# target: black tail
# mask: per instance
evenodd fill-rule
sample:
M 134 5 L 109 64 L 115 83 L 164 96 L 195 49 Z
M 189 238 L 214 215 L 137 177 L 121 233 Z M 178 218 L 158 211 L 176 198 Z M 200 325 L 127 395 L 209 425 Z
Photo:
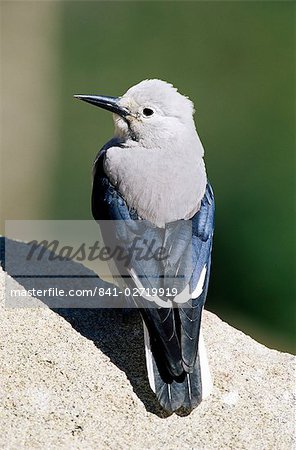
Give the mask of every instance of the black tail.
M 153 348 L 151 351 L 151 344 L 148 331 L 144 323 L 144 331 L 146 358 L 147 369 L 150 386 L 155 393 L 162 407 L 169 412 L 174 412 L 181 408 L 189 412 L 198 406 L 202 399 L 202 384 L 200 362 L 199 356 L 197 356 L 194 368 L 191 374 L 184 372 L 181 376 L 172 378 L 171 376 L 163 373 L 163 369 L 160 362 L 157 363 L 154 356 L 155 352 Z

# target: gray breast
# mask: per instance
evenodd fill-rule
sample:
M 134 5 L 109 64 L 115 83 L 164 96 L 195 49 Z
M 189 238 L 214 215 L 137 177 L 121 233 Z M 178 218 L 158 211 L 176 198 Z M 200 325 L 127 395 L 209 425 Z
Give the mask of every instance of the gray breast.
M 140 147 L 124 148 L 115 146 L 108 149 L 105 159 L 105 169 L 106 173 L 125 199 L 129 207 L 133 207 L 141 218 L 147 220 L 160 227 L 164 227 L 166 223 L 181 219 L 190 219 L 200 207 L 200 202 L 204 194 L 206 186 L 206 174 L 204 162 L 199 152 L 194 149 L 185 149 L 182 153 L 173 150 L 148 149 Z

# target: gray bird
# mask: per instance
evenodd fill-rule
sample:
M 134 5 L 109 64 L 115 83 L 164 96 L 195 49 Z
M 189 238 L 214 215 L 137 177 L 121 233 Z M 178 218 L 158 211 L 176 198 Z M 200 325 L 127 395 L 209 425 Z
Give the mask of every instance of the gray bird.
M 194 110 L 193 103 L 170 84 L 156 79 L 143 81 L 132 87 L 122 97 L 111 97 L 92 95 L 79 95 L 75 97 L 112 112 L 115 126 L 114 137 L 102 148 L 94 162 L 92 200 L 92 212 L 96 221 L 110 221 L 110 226 L 102 230 L 104 240 L 121 245 L 126 253 L 131 249 L 136 235 L 143 246 L 155 242 L 167 251 L 165 260 L 154 258 L 140 262 L 133 254 L 127 265 L 115 258 L 114 267 L 120 275 L 120 286 L 129 287 L 129 300 L 138 307 L 143 320 L 147 370 L 150 385 L 163 408 L 170 412 L 182 409 L 189 412 L 199 404 L 211 392 L 212 384 L 201 328 L 201 317 L 206 298 L 209 279 L 214 222 L 214 198 L 212 189 L 208 181 L 203 158 L 204 150 L 196 130 L 193 118 Z M 150 290 L 154 288 L 156 293 L 152 299 Z

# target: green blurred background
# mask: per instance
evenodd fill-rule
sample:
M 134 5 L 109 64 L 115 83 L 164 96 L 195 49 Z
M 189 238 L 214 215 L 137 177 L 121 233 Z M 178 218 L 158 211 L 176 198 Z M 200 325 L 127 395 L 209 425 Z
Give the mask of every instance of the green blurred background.
M 291 351 L 295 348 L 295 268 L 294 264 L 295 206 L 295 3 L 291 2 L 74 2 L 1 2 L 1 29 L 2 161 L 2 219 L 90 219 L 91 165 L 97 151 L 112 135 L 112 115 L 73 100 L 73 93 L 118 95 L 144 78 L 160 78 L 171 82 L 194 101 L 197 112 L 195 116 L 198 130 L 206 151 L 207 171 L 215 191 L 217 208 L 212 274 L 207 307 L 229 322 L 271 347 Z

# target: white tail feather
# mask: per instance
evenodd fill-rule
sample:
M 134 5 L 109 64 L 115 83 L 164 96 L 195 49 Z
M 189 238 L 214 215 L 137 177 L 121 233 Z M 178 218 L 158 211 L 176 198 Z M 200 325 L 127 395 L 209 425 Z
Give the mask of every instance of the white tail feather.
M 151 350 L 149 334 L 148 330 L 144 322 L 143 321 L 144 337 L 145 349 L 146 359 L 146 363 L 148 375 L 149 382 L 150 386 L 154 393 L 155 393 L 155 383 L 153 365 L 153 358 Z
M 203 336 L 202 329 L 200 330 L 199 343 L 199 350 L 200 366 L 201 370 L 202 392 L 202 398 L 203 400 L 209 396 L 213 388 L 213 383 L 209 367 L 208 359 L 206 350 Z

